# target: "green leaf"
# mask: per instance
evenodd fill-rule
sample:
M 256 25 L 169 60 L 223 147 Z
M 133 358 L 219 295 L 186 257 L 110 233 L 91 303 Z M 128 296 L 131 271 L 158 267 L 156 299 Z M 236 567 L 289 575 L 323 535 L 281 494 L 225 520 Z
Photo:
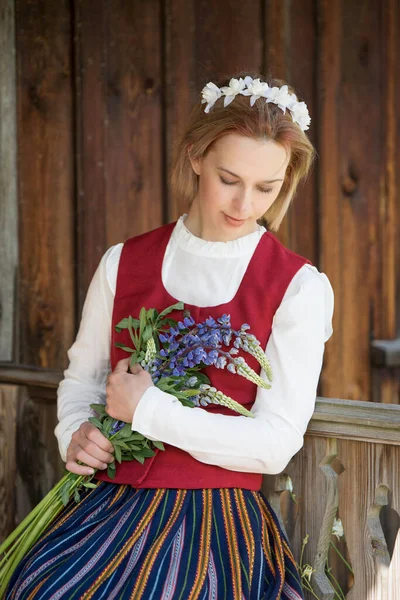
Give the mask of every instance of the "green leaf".
M 126 440 L 131 436 L 132 432 L 131 425 L 127 422 L 117 433 L 114 438 L 114 436 L 113 435 L 113 440 Z
M 80 495 L 78 489 L 75 489 L 74 494 L 74 499 L 77 504 L 80 500 Z
M 157 448 L 161 450 L 165 450 L 164 444 L 160 441 L 152 441 L 152 444 Z
M 162 326 L 167 325 L 170 327 L 177 327 L 177 321 L 173 319 L 169 318 L 166 318 L 164 319 L 158 323 L 158 327 L 164 327 Z
M 122 449 L 128 450 L 129 452 L 130 448 L 127 443 L 123 442 L 125 441 L 114 439 L 113 437 L 112 443 L 114 444 L 114 448 L 117 445 Z
M 110 432 L 116 420 L 111 417 L 109 416 L 103 420 L 103 433 L 107 436 Z
M 135 455 L 139 455 L 144 457 L 146 458 L 153 457 L 155 454 L 156 453 L 152 450 L 148 448 L 143 448 L 135 453 Z
M 109 463 L 107 469 L 107 474 L 112 480 L 115 476 L 116 472 L 116 467 L 115 462 L 111 462 L 113 463 Z
M 119 446 L 115 446 L 115 458 L 120 464 L 122 459 L 121 452 L 121 448 Z
M 155 320 L 158 316 L 158 312 L 156 309 L 152 308 L 147 311 L 147 320 L 153 322 L 153 324 Z
M 117 342 L 115 342 L 114 346 L 122 349 L 127 352 L 132 353 L 132 352 L 136 352 L 136 350 L 125 345 L 121 343 Z
M 106 414 L 105 409 L 105 405 L 103 404 L 90 404 L 90 408 L 92 408 L 97 414 L 102 415 Z
M 98 429 L 102 429 L 102 423 L 98 418 L 94 417 L 90 417 L 89 419 L 88 417 L 88 421 L 95 425 Z
M 97 488 L 97 485 L 93 483 L 89 482 L 83 482 L 84 487 L 88 488 L 93 489 Z
M 61 499 L 65 507 L 68 503 L 70 498 L 70 489 L 72 482 L 71 480 L 67 480 L 61 489 Z
M 183 302 L 179 302 L 175 304 L 170 306 L 165 309 L 160 313 L 158 319 L 162 318 L 166 315 L 174 311 L 175 310 L 183 310 L 184 308 L 184 304 Z
M 136 350 L 140 350 L 140 343 L 139 338 L 136 333 L 137 326 L 134 327 L 134 320 L 130 315 L 128 318 L 128 330 L 132 341 L 136 349 Z M 133 328 L 135 328 L 135 332 L 134 333 Z
M 143 342 L 146 343 L 152 337 L 153 333 L 153 328 L 151 324 L 147 324 L 143 332 Z
M 127 318 L 123 318 L 119 323 L 115 325 L 115 330 L 119 333 L 122 331 L 120 330 L 127 328 L 128 324 L 128 320 Z
M 192 408 L 196 407 L 196 404 L 192 401 L 183 397 L 182 398 L 177 396 L 176 396 L 183 406 L 191 407 Z
M 136 453 L 132 454 L 132 455 L 134 459 L 135 459 L 142 464 L 144 464 L 144 462 L 145 458 L 142 456 Z
M 123 329 L 129 328 L 128 327 L 128 323 L 129 319 L 127 318 L 123 318 L 116 326 L 115 324 L 115 328 L 118 333 Z M 132 326 L 136 328 L 139 327 L 139 322 L 138 320 L 131 317 L 130 318 L 132 322 Z
M 143 306 L 140 311 L 139 318 L 140 322 L 139 337 L 140 342 L 140 346 L 141 348 L 142 344 L 144 330 L 146 326 L 146 318 L 147 312 L 146 310 Z

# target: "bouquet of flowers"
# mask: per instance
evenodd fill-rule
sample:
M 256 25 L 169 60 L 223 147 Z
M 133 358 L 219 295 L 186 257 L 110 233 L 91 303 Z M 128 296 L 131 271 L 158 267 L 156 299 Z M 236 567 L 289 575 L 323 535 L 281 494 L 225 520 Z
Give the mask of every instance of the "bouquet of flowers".
M 130 367 L 138 363 L 150 373 L 154 385 L 177 398 L 186 407 L 202 407 L 211 403 L 225 406 L 242 415 L 254 418 L 253 414 L 233 399 L 211 385 L 211 381 L 202 370 L 211 365 L 241 376 L 266 389 L 272 386 L 255 372 L 238 353 L 240 349 L 254 356 L 264 370 L 269 381 L 273 382 L 271 367 L 256 337 L 248 332 L 250 326 L 245 322 L 238 331 L 232 328 L 229 315 L 224 314 L 216 320 L 210 317 L 201 323 L 195 323 L 189 311 L 184 310 L 184 304 L 179 302 L 158 313 L 156 309 L 141 309 L 138 319 L 128 316 L 115 326 L 116 331 L 128 330 L 132 346 L 127 346 L 118 342 L 114 344 L 131 355 L 129 363 Z M 72 497 L 76 503 L 80 501 L 80 492 L 88 488 L 96 488 L 99 482 L 92 482 L 96 471 L 91 475 L 79 475 L 66 471 L 65 475 L 27 516 L 0 546 L 0 598 L 18 564 Z M 107 466 L 107 474 L 112 479 L 116 472 L 116 461 L 136 460 L 143 464 L 146 458 L 154 456 L 156 448 L 164 450 L 163 442 L 150 440 L 138 432 L 132 431 L 131 424 L 116 420 L 108 415 L 103 404 L 90 404 L 96 415 L 88 419 L 113 443 L 115 460 Z M 177 321 L 167 316 L 174 310 L 183 311 L 182 320 Z

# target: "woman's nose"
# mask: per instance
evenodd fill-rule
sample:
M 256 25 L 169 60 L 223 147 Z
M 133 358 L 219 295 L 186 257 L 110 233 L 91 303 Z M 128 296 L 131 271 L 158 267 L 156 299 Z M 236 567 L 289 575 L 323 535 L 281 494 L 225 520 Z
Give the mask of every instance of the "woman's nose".
M 236 211 L 241 214 L 246 214 L 250 212 L 251 204 L 251 190 L 242 190 L 236 194 L 234 200 L 234 206 Z

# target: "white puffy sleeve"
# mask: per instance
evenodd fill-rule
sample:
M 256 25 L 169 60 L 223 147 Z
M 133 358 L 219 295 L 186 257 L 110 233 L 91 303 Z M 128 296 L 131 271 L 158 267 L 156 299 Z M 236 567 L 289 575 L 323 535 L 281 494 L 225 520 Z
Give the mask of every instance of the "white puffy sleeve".
M 58 441 L 59 449 L 62 460 L 66 462 L 66 454 L 73 432 L 94 413 L 90 407 L 91 403 L 105 403 L 106 396 L 105 391 L 106 379 L 110 370 L 110 348 L 111 320 L 114 296 L 108 280 L 108 272 L 116 273 L 119 257 L 123 244 L 121 243 L 109 248 L 102 257 L 89 286 L 83 307 L 81 321 L 76 339 L 67 352 L 70 366 L 63 372 L 64 378 L 60 383 L 57 392 L 57 411 L 58 423 L 54 431 Z
M 160 440 L 185 450 L 198 460 L 204 463 L 217 465 L 230 470 L 268 474 L 279 474 L 303 445 L 306 429 L 314 411 L 317 387 L 323 362 L 324 344 L 332 334 L 332 318 L 334 306 L 333 290 L 327 276 L 306 263 L 298 272 L 292 280 L 273 319 L 272 331 L 265 350 L 273 370 L 273 382 L 270 390 L 257 388 L 257 395 L 252 410 L 256 418 L 209 413 L 198 407 L 183 407 L 175 397 L 153 386 L 147 389 L 140 400 L 133 417 L 132 428 L 153 440 Z M 266 378 L 265 372 L 261 370 L 261 377 Z

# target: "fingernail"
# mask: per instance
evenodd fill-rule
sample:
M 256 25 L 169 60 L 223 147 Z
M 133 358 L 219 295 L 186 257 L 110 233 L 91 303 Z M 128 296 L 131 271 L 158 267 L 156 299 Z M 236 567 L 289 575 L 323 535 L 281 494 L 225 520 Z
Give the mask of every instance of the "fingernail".
M 104 469 L 106 469 L 108 465 L 107 464 L 103 464 L 102 467 Z
M 87 472 L 87 474 L 93 474 L 94 472 L 94 470 L 92 469 L 88 469 Z

